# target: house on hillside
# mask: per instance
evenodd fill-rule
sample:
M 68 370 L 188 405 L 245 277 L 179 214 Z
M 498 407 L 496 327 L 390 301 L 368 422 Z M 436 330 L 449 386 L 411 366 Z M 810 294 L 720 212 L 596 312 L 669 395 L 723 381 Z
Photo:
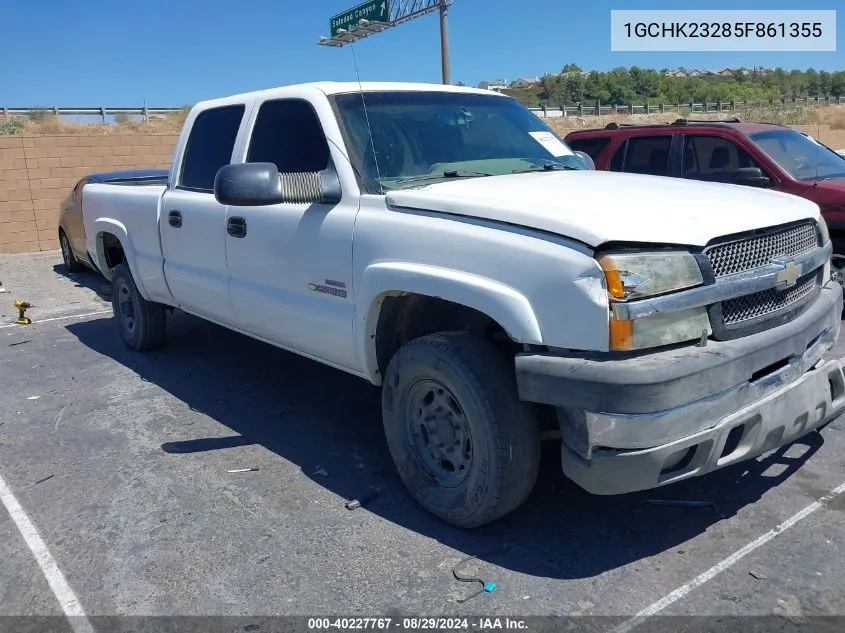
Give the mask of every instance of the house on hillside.
M 665 76 L 680 77 L 686 77 L 689 75 L 682 69 L 676 69 L 672 70 L 665 71 Z
M 692 77 L 701 77 L 705 75 L 706 71 L 702 71 L 697 69 L 693 69 L 693 70 L 688 71 L 687 76 Z
M 523 88 L 528 88 L 540 82 L 539 78 L 520 78 L 513 81 L 509 87 L 518 89 Z
M 496 80 L 488 80 L 482 81 L 478 84 L 478 88 L 486 90 L 502 90 L 508 88 L 508 84 L 506 79 L 500 79 Z
M 714 72 L 713 74 L 719 76 L 729 77 L 733 76 L 734 73 L 732 69 L 728 68 L 724 68 L 722 69 Z

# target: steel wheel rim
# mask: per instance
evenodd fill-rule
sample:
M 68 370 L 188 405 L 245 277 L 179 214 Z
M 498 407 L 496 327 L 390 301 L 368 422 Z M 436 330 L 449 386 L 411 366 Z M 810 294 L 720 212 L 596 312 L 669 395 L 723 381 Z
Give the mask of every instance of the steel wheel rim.
M 441 383 L 431 379 L 417 381 L 410 389 L 407 396 L 404 418 L 408 440 L 420 464 L 439 485 L 446 487 L 457 487 L 467 479 L 471 470 L 474 446 L 468 421 L 462 408 L 452 392 Z
M 117 286 L 117 293 L 118 315 L 125 330 L 130 334 L 134 333 L 135 325 L 135 305 L 128 285 L 124 280 L 119 280 Z

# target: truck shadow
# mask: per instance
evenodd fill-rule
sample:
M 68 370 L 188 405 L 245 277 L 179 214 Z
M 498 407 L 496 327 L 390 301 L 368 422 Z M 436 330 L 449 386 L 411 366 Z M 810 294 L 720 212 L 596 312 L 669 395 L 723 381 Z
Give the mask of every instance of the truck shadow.
M 73 273 L 68 272 L 63 264 L 55 264 L 53 268 L 54 273 L 72 281 L 77 288 L 84 288 L 92 291 L 102 299 L 107 301 L 111 301 L 111 286 L 109 282 L 97 272 L 86 268 L 79 272 Z
M 679 546 L 722 519 L 730 517 L 794 474 L 824 443 L 821 434 L 813 433 L 764 460 L 737 465 L 700 479 L 683 482 L 659 490 L 614 497 L 591 496 L 561 475 L 559 449 L 554 441 L 545 447 L 541 475 L 533 494 L 519 510 L 492 524 L 469 532 L 450 527 L 422 510 L 410 497 L 393 469 L 381 427 L 379 390 L 360 379 L 178 312 L 169 320 L 169 343 L 159 351 L 137 355 L 124 347 L 110 318 L 70 324 L 66 328 L 88 347 L 132 369 L 138 375 L 232 430 L 237 435 L 175 442 L 162 441 L 162 450 L 171 453 L 193 453 L 256 443 L 298 466 L 307 477 L 346 500 L 362 499 L 365 510 L 493 565 L 533 576 L 563 579 L 587 578 Z M 650 499 L 713 501 L 716 507 L 661 506 L 649 504 Z M 321 465 L 329 476 L 314 474 Z

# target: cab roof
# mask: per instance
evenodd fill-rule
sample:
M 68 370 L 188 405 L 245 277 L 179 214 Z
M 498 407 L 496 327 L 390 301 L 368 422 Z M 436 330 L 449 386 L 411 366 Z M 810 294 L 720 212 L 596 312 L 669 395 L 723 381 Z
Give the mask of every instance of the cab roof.
M 601 128 L 591 128 L 571 131 L 569 135 L 602 135 L 606 133 L 619 134 L 627 130 L 670 130 L 680 128 L 694 128 L 698 129 L 715 128 L 724 128 L 733 129 L 742 134 L 747 135 L 759 132 L 780 129 L 791 129 L 786 126 L 773 123 L 750 123 L 742 122 L 738 119 L 720 120 L 693 120 L 680 118 L 670 123 L 619 124 L 612 122 Z
M 290 97 L 319 91 L 328 96 L 348 93 L 386 91 L 414 91 L 460 93 L 485 95 L 501 98 L 512 98 L 495 91 L 459 86 L 430 83 L 398 82 L 342 82 L 323 81 L 319 82 L 302 83 L 276 87 L 236 94 L 224 97 L 201 101 L 193 107 L 204 109 L 214 106 L 248 101 Z

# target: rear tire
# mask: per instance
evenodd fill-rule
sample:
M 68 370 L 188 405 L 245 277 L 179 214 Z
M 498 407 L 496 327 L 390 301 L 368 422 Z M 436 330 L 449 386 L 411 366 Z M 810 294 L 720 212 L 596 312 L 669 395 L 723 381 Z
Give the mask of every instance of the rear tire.
M 165 342 L 166 320 L 166 308 L 163 304 L 147 301 L 138 291 L 128 267 L 124 262 L 114 268 L 112 272 L 112 305 L 121 335 L 126 345 L 136 351 L 146 351 L 160 346 Z
M 63 229 L 59 233 L 59 238 L 64 264 L 68 272 L 73 273 L 82 271 L 84 267 L 77 259 L 73 252 L 68 238 Z
M 414 498 L 427 510 L 452 525 L 464 528 L 478 527 L 501 517 L 521 505 L 533 489 L 540 463 L 540 442 L 539 425 L 530 407 L 518 399 L 512 359 L 484 340 L 464 331 L 434 334 L 413 340 L 401 348 L 390 361 L 385 377 L 382 396 L 383 420 L 388 446 L 401 479 Z

